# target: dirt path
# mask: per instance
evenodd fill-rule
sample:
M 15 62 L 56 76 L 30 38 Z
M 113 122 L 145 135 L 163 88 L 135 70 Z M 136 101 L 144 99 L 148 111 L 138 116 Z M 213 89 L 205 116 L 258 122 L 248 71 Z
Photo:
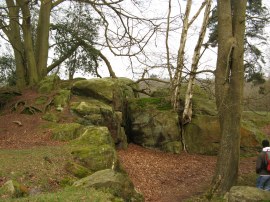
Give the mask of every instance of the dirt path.
M 183 154 L 179 155 L 165 153 L 158 151 L 143 148 L 134 144 L 130 144 L 127 150 L 123 150 L 117 151 L 122 164 L 128 173 L 134 184 L 137 190 L 144 194 L 146 202 L 178 202 L 195 195 L 202 193 L 210 183 L 211 177 L 213 174 L 216 161 L 215 157 L 196 155 Z

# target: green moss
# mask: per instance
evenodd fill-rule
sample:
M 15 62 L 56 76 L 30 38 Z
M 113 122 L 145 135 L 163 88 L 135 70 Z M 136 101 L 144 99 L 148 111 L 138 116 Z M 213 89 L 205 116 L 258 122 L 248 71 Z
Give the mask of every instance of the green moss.
M 91 126 L 89 126 L 84 128 L 82 133 L 80 137 L 72 142 L 72 143 L 70 144 L 79 146 L 80 145 L 100 145 L 107 144 L 113 146 L 113 140 L 109 131 L 107 127 Z
M 31 188 L 38 187 L 40 191 L 44 192 L 51 191 L 56 191 L 57 187 L 56 186 L 52 186 L 48 180 L 49 178 L 55 182 L 59 182 L 68 175 L 64 170 L 65 163 L 72 160 L 72 156 L 70 153 L 69 147 L 63 146 L 59 147 L 53 146 L 55 147 L 38 147 L 29 149 L 13 150 L 0 150 L 0 158 L 1 164 L 0 168 L 1 178 L 7 179 L 16 180 Z M 44 159 L 50 159 L 50 162 L 49 162 Z
M 56 74 L 51 74 L 53 75 L 50 75 L 44 78 L 39 84 L 38 92 L 41 93 L 49 93 L 53 90 L 57 88 L 57 84 L 59 83 L 60 79 Z
M 52 132 L 52 138 L 55 140 L 59 140 L 66 141 L 71 140 L 77 138 L 80 134 L 80 130 L 82 129 L 82 125 L 81 125 L 77 123 L 67 123 L 63 124 L 52 124 L 48 125 L 48 128 L 50 128 Z
M 96 171 L 114 167 L 115 166 L 117 162 L 117 158 L 115 149 L 112 146 L 104 144 L 106 145 L 93 145 L 86 147 L 85 145 L 84 147 L 80 146 L 79 148 L 73 150 L 72 153 L 75 159 L 76 159 L 81 162 L 84 166 L 92 171 Z
M 259 143 L 260 142 L 267 137 L 264 131 L 263 132 L 263 128 L 269 124 L 270 120 L 270 114 L 267 112 L 258 112 L 248 111 L 244 111 L 242 117 L 242 125 L 246 128 L 254 133 Z
M 161 145 L 161 149 L 164 151 L 173 153 L 178 154 L 182 152 L 182 145 L 180 141 L 174 141 L 170 142 L 165 142 Z
M 105 79 L 98 79 L 84 80 L 76 82 L 74 84 L 72 88 L 72 92 L 75 94 L 89 96 L 93 98 L 100 99 L 108 103 L 112 102 L 113 96 L 113 88 L 114 84 L 113 80 L 108 78 L 103 78 Z
M 37 98 L 36 97 L 35 104 L 39 105 L 43 105 L 48 101 L 48 97 L 46 96 L 41 96 Z
M 104 103 L 98 100 L 94 99 L 88 99 L 84 101 L 74 102 L 71 103 L 71 109 L 77 113 L 84 116 L 85 115 L 94 114 L 92 113 L 97 114 L 101 113 L 101 111 L 107 111 L 112 112 L 112 108 L 111 106 Z
M 166 98 L 151 97 L 150 98 L 146 98 L 130 99 L 129 101 L 131 105 L 131 107 L 142 109 L 149 108 L 151 109 L 152 108 L 160 110 L 171 110 L 172 108 L 169 100 L 165 99 Z
M 6 199 L 1 199 L 1 201 L 6 202 L 30 202 L 28 201 L 35 202 L 76 202 L 80 201 L 99 202 L 124 202 L 124 200 L 109 193 L 94 189 L 95 188 L 84 188 L 68 187 L 60 191 L 52 193 L 45 193 L 33 196 L 17 199 L 10 199 L 12 198 Z
M 54 96 L 54 100 L 53 102 L 55 107 L 64 106 L 66 106 L 68 103 L 70 99 L 71 94 L 70 90 L 59 90 L 59 91 L 55 97 Z
M 49 112 L 45 113 L 42 117 L 42 119 L 52 122 L 58 122 L 59 120 L 59 118 L 57 114 L 53 113 L 47 113 Z
M 65 164 L 65 169 L 70 173 L 76 177 L 81 178 L 85 177 L 93 173 L 88 169 L 85 167 L 74 162 L 67 162 L 66 166 Z
M 142 196 L 139 194 L 134 190 L 134 186 L 127 175 L 126 174 L 117 172 L 111 169 L 106 169 L 94 173 L 94 174 L 80 180 L 74 183 L 75 188 L 76 187 L 93 187 L 99 190 L 107 191 L 114 195 L 122 198 L 126 201 L 144 201 Z

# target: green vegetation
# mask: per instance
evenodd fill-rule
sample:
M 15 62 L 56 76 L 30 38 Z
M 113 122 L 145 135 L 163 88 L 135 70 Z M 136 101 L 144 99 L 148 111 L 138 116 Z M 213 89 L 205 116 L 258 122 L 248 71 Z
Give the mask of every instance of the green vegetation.
M 150 98 L 142 98 L 129 100 L 136 105 L 135 106 L 143 109 L 146 108 L 154 108 L 160 110 L 171 110 L 172 108 L 172 107 L 169 100 L 167 100 L 164 98 L 152 97 L 148 97 Z
M 15 180 L 31 189 L 39 190 L 41 192 L 45 192 L 54 191 L 58 189 L 64 179 L 72 177 L 65 171 L 64 167 L 67 161 L 72 161 L 72 156 L 67 146 L 61 146 L 57 147 L 55 146 L 53 147 L 39 147 L 30 149 L 10 150 L 0 150 L 0 160 L 1 164 L 0 169 L 0 177 L 11 180 Z
M 254 133 L 258 141 L 261 142 L 261 140 L 265 138 L 265 134 L 263 131 L 264 127 L 268 125 L 269 123 L 270 117 L 270 113 L 266 112 L 260 112 L 248 111 L 244 111 L 242 117 L 242 125 Z
M 58 192 L 52 193 L 48 193 L 40 194 L 35 196 L 31 196 L 23 198 L 13 199 L 3 199 L 0 201 L 7 202 L 29 202 L 27 201 L 36 202 L 76 202 L 80 201 L 85 202 L 91 201 L 92 202 L 103 202 L 107 201 L 118 202 L 123 202 L 123 200 L 112 195 L 112 194 L 101 191 L 96 190 L 92 188 L 82 188 L 68 187 Z

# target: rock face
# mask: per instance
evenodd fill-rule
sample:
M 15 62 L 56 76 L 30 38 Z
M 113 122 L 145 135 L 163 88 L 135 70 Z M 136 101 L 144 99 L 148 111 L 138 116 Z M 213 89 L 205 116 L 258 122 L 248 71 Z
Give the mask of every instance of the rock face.
M 124 199 L 124 201 L 132 201 L 137 202 L 144 201 L 142 195 L 136 192 L 133 184 L 130 180 L 126 174 L 120 173 L 115 171 L 111 169 L 106 169 L 104 170 L 98 171 L 91 175 L 81 179 L 82 180 L 76 181 L 73 185 L 73 186 L 78 187 L 85 187 L 90 188 L 92 187 L 99 190 L 104 190 L 108 191 L 114 195 L 115 196 L 120 197 Z
M 84 129 L 84 131 L 80 137 L 71 142 L 72 148 L 72 152 L 71 152 L 74 157 L 75 161 L 86 168 L 92 172 L 97 172 L 95 171 L 111 168 L 109 169 L 114 169 L 117 167 L 118 163 L 117 157 L 112 137 L 107 127 L 89 126 Z
M 193 115 L 192 122 L 185 126 L 183 131 L 181 131 L 178 122 L 178 115 L 166 105 L 166 100 L 163 98 L 139 98 L 129 100 L 128 105 L 129 127 L 128 136 L 131 141 L 142 146 L 156 148 L 166 151 L 175 153 L 179 153 L 182 151 L 181 136 L 180 132 L 182 132 L 188 152 L 193 153 L 211 155 L 216 155 L 218 152 L 221 135 L 217 116 L 210 113 L 205 113 L 208 115 Z M 259 144 L 254 133 L 243 126 L 241 129 L 241 153 L 245 155 L 254 153 L 259 146 Z
M 135 143 L 145 147 L 149 147 L 158 148 L 165 151 L 176 153 L 180 153 L 182 146 L 180 140 L 180 133 L 178 123 L 178 116 L 174 111 L 170 110 L 164 110 L 167 103 L 164 103 L 164 106 L 160 106 L 156 105 L 156 102 L 162 102 L 159 98 L 151 99 L 142 98 L 144 99 L 129 100 L 128 105 L 129 113 L 128 111 L 129 121 L 129 138 Z
M 116 79 L 107 78 L 103 79 L 95 79 L 79 81 L 73 84 L 72 90 L 73 94 L 77 95 L 71 102 L 71 108 L 75 114 L 77 114 L 80 118 L 80 122 L 84 125 L 93 125 L 106 126 L 111 133 L 114 140 L 115 144 L 121 148 L 127 147 L 127 140 L 124 128 L 126 121 L 125 119 L 126 115 L 126 108 L 125 104 L 127 98 L 134 98 L 135 96 L 132 89 L 133 81 L 128 79 L 122 78 Z
M 211 155 L 216 155 L 218 152 L 221 135 L 219 125 L 218 119 L 216 116 L 202 115 L 196 115 L 192 120 L 192 122 L 186 126 L 184 136 L 187 146 L 187 150 L 191 153 L 195 153 Z M 245 154 L 253 153 L 259 146 L 258 140 L 256 140 L 254 133 L 243 127 L 241 129 L 241 139 L 240 148 L 242 153 Z
M 270 192 L 261 190 L 254 187 L 242 186 L 233 186 L 227 195 L 227 197 L 226 197 L 228 202 L 255 202 L 270 201 Z

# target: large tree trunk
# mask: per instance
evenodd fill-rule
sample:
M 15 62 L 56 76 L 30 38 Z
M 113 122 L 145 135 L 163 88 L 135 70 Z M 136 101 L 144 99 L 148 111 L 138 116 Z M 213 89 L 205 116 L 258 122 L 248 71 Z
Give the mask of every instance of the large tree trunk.
M 247 0 L 218 0 L 218 54 L 215 85 L 216 91 L 216 101 L 219 114 L 219 119 L 221 130 L 221 138 L 220 149 L 215 173 L 212 184 L 212 193 L 217 194 L 225 194 L 236 182 L 238 175 L 240 144 L 240 132 L 242 108 L 242 95 L 244 75 L 243 57 L 244 51 L 245 14 Z
M 40 80 L 41 79 L 47 75 L 47 65 L 49 46 L 49 36 L 50 22 L 50 18 L 52 6 L 52 1 L 50 0 L 42 0 L 39 15 L 39 20 L 37 30 L 37 35 L 35 45 L 35 56 L 37 65 L 37 69 L 39 76 Z
M 39 80 L 36 63 L 33 45 L 32 33 L 31 22 L 31 16 L 29 8 L 29 2 L 26 0 L 17 0 L 17 3 L 20 7 L 22 11 L 23 20 L 22 25 L 23 36 L 24 42 L 24 48 L 26 56 L 27 64 L 27 68 L 28 72 L 27 76 L 28 76 L 29 85 L 35 85 Z
M 13 0 L 12 1 L 8 0 L 6 0 L 6 3 L 8 7 L 8 10 L 9 18 L 14 20 L 11 20 L 9 25 L 8 28 L 4 28 L 2 29 L 8 38 L 13 48 L 14 52 L 15 61 L 16 67 L 16 84 L 19 89 L 23 89 L 27 84 L 26 77 L 26 72 L 24 54 L 23 46 L 20 35 L 19 18 L 19 7 L 16 6 Z M 4 22 L 0 20 L 0 24 L 2 27 L 6 27 L 4 24 Z

